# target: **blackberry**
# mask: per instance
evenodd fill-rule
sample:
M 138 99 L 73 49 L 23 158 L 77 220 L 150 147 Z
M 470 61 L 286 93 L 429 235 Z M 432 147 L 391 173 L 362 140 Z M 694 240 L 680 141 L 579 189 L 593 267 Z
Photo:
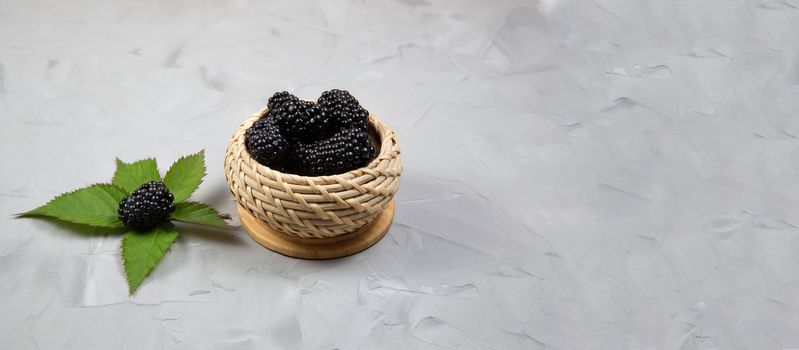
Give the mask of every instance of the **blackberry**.
M 252 157 L 258 162 L 273 169 L 280 170 L 284 159 L 289 150 L 289 142 L 285 139 L 276 125 L 274 125 L 267 117 L 257 120 L 245 133 L 245 146 Z
M 268 110 L 265 116 L 259 121 L 263 120 L 265 123 L 278 124 L 283 118 L 284 113 L 280 112 L 281 108 L 284 104 L 292 104 L 296 105 L 300 100 L 295 96 L 285 91 L 275 93 L 272 97 L 270 97 L 267 103 Z
M 273 118 L 274 122 L 286 136 L 292 141 L 305 141 L 305 142 L 322 139 L 326 137 L 331 133 L 330 124 L 330 120 L 327 114 L 316 104 L 312 102 L 299 100 L 301 101 L 287 101 L 275 109 L 273 113 L 268 114 L 268 118 Z
M 134 229 L 148 229 L 157 225 L 171 214 L 176 209 L 173 203 L 174 197 L 163 182 L 151 181 L 140 186 L 129 195 L 124 197 L 120 203 L 118 211 L 118 216 L 125 226 Z
M 364 130 L 359 128 L 349 128 L 338 132 L 328 139 L 306 144 L 298 144 L 293 153 L 293 157 L 300 169 L 294 169 L 301 175 L 313 176 L 338 174 L 364 166 L 369 163 L 375 154 L 375 149 Z
M 301 175 L 325 175 L 342 173 L 365 165 L 375 156 L 375 147 L 371 143 L 366 132 L 369 114 L 349 92 L 335 89 L 322 93 L 317 103 L 301 100 L 285 91 L 275 93 L 267 102 L 268 112 L 251 126 L 245 133 L 245 145 L 251 156 L 260 163 L 279 171 L 290 172 Z
M 330 119 L 341 128 L 365 128 L 367 123 L 369 113 L 359 103 L 349 92 L 337 89 L 327 91 L 323 92 L 318 100 L 319 104 L 322 108 L 328 114 Z
M 293 101 L 295 102 L 299 100 L 297 97 L 291 94 L 286 91 L 282 91 L 274 94 L 268 100 L 267 106 L 269 110 L 275 109 L 284 103 L 289 101 Z

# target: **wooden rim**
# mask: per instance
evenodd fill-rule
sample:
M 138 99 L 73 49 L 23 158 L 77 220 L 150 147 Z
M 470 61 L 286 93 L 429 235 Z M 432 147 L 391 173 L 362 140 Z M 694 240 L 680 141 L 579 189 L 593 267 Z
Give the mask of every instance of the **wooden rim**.
M 330 259 L 348 256 L 362 251 L 370 247 L 380 240 L 387 233 L 394 216 L 395 205 L 392 200 L 388 207 L 370 224 L 356 231 L 330 238 L 301 238 L 283 233 L 272 228 L 268 225 L 254 217 L 244 207 L 238 206 L 238 210 L 242 224 L 252 239 L 265 247 L 280 254 L 297 258 L 318 260 L 323 259 Z

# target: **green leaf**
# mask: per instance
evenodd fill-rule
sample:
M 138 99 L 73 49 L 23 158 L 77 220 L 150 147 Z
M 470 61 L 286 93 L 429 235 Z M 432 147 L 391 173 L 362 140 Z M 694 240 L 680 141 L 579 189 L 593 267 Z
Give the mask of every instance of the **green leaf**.
M 176 210 L 171 215 L 171 219 L 183 222 L 224 228 L 228 227 L 227 223 L 223 220 L 218 212 L 211 207 L 205 204 L 193 202 L 184 202 L 176 204 Z
M 126 193 L 123 189 L 111 184 L 95 184 L 90 186 L 57 196 L 46 204 L 33 210 L 17 215 L 21 217 L 32 217 L 43 216 L 50 217 L 73 223 L 99 227 L 116 228 L 124 226 L 118 218 L 118 205 Z
M 174 202 L 177 203 L 186 200 L 199 186 L 205 174 L 204 151 L 181 158 L 172 165 L 165 176 L 164 181 L 167 187 L 174 196 Z
M 129 193 L 133 191 L 141 185 L 150 181 L 162 181 L 158 171 L 156 160 L 151 158 L 137 161 L 133 163 L 126 163 L 117 158 L 116 161 L 117 168 L 113 178 L 112 183 L 127 191 Z
M 129 293 L 132 295 L 138 288 L 145 278 L 158 263 L 177 237 L 177 232 L 174 226 L 170 223 L 166 223 L 155 228 L 145 232 L 132 231 L 127 233 L 123 239 L 122 244 L 122 253 L 124 269 L 126 274 L 129 287 Z

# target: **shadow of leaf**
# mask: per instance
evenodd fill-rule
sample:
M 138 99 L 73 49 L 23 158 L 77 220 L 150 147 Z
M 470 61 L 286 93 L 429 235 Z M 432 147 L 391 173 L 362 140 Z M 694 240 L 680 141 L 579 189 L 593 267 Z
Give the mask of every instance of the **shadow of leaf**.
M 247 244 L 242 240 L 242 236 L 238 234 L 240 227 L 231 226 L 231 229 L 223 229 L 206 226 L 189 224 L 188 223 L 174 222 L 180 234 L 186 236 L 191 236 L 191 239 L 197 239 L 212 242 L 216 244 L 237 245 L 243 245 Z

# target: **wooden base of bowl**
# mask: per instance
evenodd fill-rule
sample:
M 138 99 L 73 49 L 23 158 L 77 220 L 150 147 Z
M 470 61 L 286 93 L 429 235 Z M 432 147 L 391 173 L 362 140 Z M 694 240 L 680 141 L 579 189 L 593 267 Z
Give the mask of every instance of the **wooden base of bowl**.
M 238 205 L 238 211 L 243 227 L 253 239 L 265 247 L 278 253 L 291 257 L 306 259 L 332 259 L 351 255 L 362 251 L 373 245 L 385 235 L 393 220 L 395 205 L 393 200 L 388 207 L 370 224 L 354 232 L 331 238 L 300 238 L 288 235 L 273 229 L 263 222 L 253 216 L 245 209 Z

